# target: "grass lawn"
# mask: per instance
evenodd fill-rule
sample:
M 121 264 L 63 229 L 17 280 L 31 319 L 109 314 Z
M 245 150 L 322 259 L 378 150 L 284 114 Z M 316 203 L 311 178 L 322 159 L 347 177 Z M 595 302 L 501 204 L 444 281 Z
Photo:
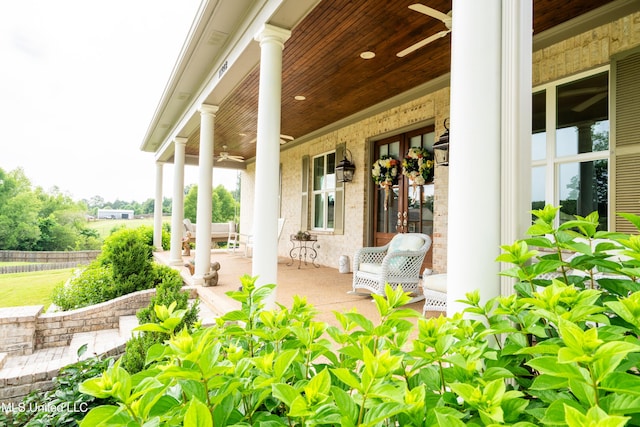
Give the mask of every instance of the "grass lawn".
M 51 294 L 54 287 L 59 283 L 63 283 L 71 277 L 74 269 L 51 270 L 36 272 L 4 274 L 0 276 L 0 307 L 7 307 L 31 305 L 44 305 L 46 309 L 51 303 Z
M 119 228 L 123 226 L 127 228 L 136 228 L 143 225 L 152 226 L 154 225 L 154 220 L 152 216 L 151 218 L 137 219 L 102 219 L 88 222 L 88 227 L 97 230 L 101 238 L 103 239 L 109 236 L 114 229 Z M 163 217 L 163 222 L 171 222 L 171 217 Z

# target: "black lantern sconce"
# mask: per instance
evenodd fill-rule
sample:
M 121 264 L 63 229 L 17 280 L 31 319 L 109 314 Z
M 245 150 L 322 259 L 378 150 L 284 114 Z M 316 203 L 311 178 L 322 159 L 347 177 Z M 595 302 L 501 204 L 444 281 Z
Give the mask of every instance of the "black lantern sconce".
M 352 161 L 351 162 L 352 157 L 351 152 L 347 149 L 345 149 L 344 158 L 337 165 L 335 169 L 336 177 L 337 182 L 350 182 L 353 180 L 354 172 L 356 168 Z M 349 155 L 349 159 L 347 159 L 347 152 Z
M 449 128 L 447 125 L 449 119 L 445 119 L 444 123 L 445 131 L 440 137 L 433 145 L 435 161 L 437 165 L 448 166 L 449 162 Z

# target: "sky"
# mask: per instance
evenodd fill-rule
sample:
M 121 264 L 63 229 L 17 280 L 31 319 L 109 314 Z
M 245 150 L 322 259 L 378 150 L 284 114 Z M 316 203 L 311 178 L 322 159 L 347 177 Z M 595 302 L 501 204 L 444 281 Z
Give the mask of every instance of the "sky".
M 0 0 L 0 167 L 6 172 L 21 168 L 34 186 L 50 192 L 54 187 L 74 200 L 89 199 L 98 195 L 108 202 L 117 200 L 143 202 L 155 196 L 155 163 L 153 153 L 141 152 L 140 147 L 200 4 L 197 0 Z M 236 172 L 217 169 L 214 173 L 213 185 L 223 184 L 230 189 L 234 189 Z M 163 197 L 173 197 L 173 166 L 164 165 Z M 185 170 L 185 185 L 197 184 L 197 167 L 187 166 Z

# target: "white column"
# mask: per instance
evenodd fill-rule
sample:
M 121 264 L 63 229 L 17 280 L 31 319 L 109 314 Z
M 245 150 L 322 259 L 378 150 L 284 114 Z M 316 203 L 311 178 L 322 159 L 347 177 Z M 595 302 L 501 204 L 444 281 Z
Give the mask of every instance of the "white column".
M 501 244 L 512 244 L 515 240 L 523 238 L 531 222 L 531 166 L 532 86 L 532 47 L 533 9 L 532 0 L 502 0 L 503 15 L 502 20 L 502 153 L 501 195 L 502 217 Z M 501 276 L 501 294 L 506 295 L 513 293 L 513 279 Z M 502 263 L 500 270 L 513 267 Z
M 181 265 L 183 261 L 182 258 L 182 240 L 184 228 L 183 224 L 184 214 L 184 176 L 186 137 L 174 137 L 174 172 L 172 209 L 171 230 L 171 234 L 170 257 L 169 261 L 170 265 Z
M 499 253 L 501 212 L 500 203 L 501 85 L 501 0 L 453 0 L 450 113 L 450 147 L 448 224 L 447 309 L 449 316 L 465 307 L 455 300 L 464 299 L 466 293 L 478 289 L 483 301 L 500 293 L 499 267 L 495 260 Z
M 162 207 L 163 199 L 163 162 L 156 162 L 155 190 L 154 211 L 154 224 L 153 243 L 156 251 L 163 251 L 162 242 L 162 231 L 163 205 Z
M 254 244 L 252 266 L 252 276 L 258 276 L 257 285 L 277 283 L 278 259 L 277 224 L 279 213 L 279 205 L 273 201 L 277 200 L 279 188 L 280 141 L 282 66 L 282 52 L 285 42 L 290 36 L 290 31 L 266 24 L 254 38 L 260 43 L 261 50 L 256 155 L 255 193 L 253 225 Z M 275 291 L 267 303 L 275 302 Z
M 196 238 L 194 284 L 203 284 L 203 276 L 210 270 L 211 256 L 211 233 L 212 211 L 212 188 L 214 133 L 214 124 L 215 114 L 218 110 L 218 106 L 207 105 L 203 104 L 200 109 L 201 118 L 200 133 L 199 161 L 198 170 L 198 182 L 196 230 Z

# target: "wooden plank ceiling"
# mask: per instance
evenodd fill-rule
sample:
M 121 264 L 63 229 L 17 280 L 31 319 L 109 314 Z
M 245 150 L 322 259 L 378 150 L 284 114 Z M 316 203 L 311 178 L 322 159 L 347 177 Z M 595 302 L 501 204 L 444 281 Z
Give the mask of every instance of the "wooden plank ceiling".
M 395 56 L 398 52 L 419 41 L 446 28 L 443 22 L 407 8 L 417 0 L 326 0 L 321 2 L 293 31 L 283 50 L 282 133 L 296 137 L 302 136 L 449 72 L 451 37 L 447 35 L 402 58 Z M 216 155 L 226 146 L 230 154 L 244 156 L 247 160 L 255 156 L 259 69 L 255 69 L 223 103 L 216 116 L 214 151 Z M 534 35 L 605 4 L 612 0 L 534 0 Z M 447 14 L 451 9 L 451 0 L 422 0 L 424 4 Z M 199 146 L 199 128 L 190 137 L 186 149 L 187 154 L 198 156 Z M 374 59 L 365 60 L 359 57 L 362 51 L 371 51 L 375 53 Z M 307 98 L 299 102 L 293 98 L 300 95 Z

